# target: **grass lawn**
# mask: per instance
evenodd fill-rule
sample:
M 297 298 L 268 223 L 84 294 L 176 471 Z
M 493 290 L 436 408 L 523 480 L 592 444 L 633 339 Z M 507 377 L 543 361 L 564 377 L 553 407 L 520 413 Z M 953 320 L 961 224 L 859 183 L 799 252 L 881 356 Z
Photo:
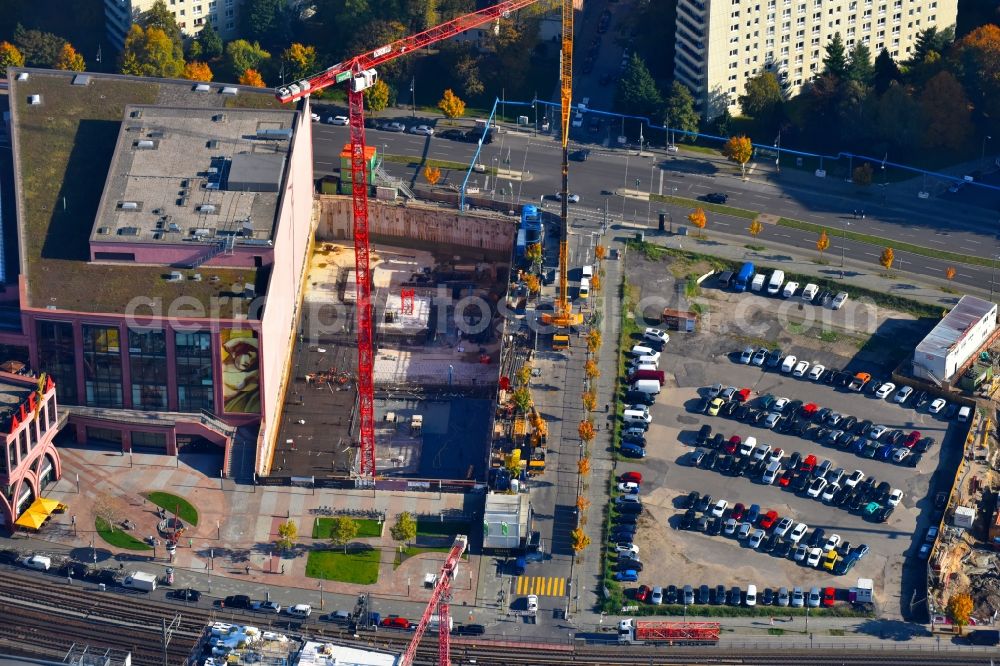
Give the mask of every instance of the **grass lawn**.
M 110 524 L 102 518 L 99 517 L 95 519 L 95 527 L 98 534 L 102 539 L 110 545 L 119 548 L 140 551 L 152 550 L 151 546 L 141 540 L 134 537 L 126 531 L 118 529 L 112 530 Z
M 306 573 L 307 577 L 369 585 L 377 582 L 379 575 L 380 551 L 376 549 L 366 549 L 345 553 L 341 550 L 313 550 L 309 552 L 306 567 Z
M 447 553 L 451 550 L 451 546 L 445 547 L 426 547 L 408 546 L 401 553 L 398 548 L 395 551 L 393 570 L 397 569 L 404 562 L 408 559 L 419 554 L 429 552 L 440 552 Z M 468 560 L 468 551 L 462 555 L 462 560 Z
M 417 536 L 424 536 L 441 537 L 454 536 L 460 534 L 469 534 L 469 523 L 466 521 L 460 521 L 444 522 L 432 520 L 417 520 Z
M 188 501 L 182 498 L 167 492 L 157 491 L 145 493 L 145 496 L 148 500 L 171 514 L 177 513 L 183 522 L 191 526 L 197 526 L 199 517 L 197 509 Z
M 372 519 L 364 519 L 357 518 L 352 519 L 357 526 L 358 530 L 356 537 L 362 538 L 381 537 L 381 528 L 379 521 Z M 311 537 L 318 539 L 329 539 L 333 527 L 334 517 L 320 517 L 315 519 Z

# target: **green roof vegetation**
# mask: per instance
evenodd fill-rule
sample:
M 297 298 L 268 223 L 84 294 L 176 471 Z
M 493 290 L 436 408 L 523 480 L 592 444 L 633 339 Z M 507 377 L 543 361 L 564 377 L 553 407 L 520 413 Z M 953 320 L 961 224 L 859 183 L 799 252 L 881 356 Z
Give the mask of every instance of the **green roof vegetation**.
M 256 270 L 206 268 L 181 272 L 185 280 L 168 283 L 164 277 L 174 269 L 158 266 L 89 264 L 89 240 L 113 156 L 126 104 L 154 104 L 160 101 L 161 88 L 171 87 L 171 104 L 178 104 L 177 88 L 187 90 L 187 85 L 149 80 L 120 80 L 93 75 L 88 86 L 72 86 L 72 72 L 50 74 L 31 71 L 28 81 L 12 82 L 12 103 L 16 105 L 18 162 L 22 199 L 20 239 L 22 271 L 27 277 L 28 306 L 88 312 L 124 312 L 135 297 L 162 299 L 164 316 L 173 300 L 182 297 L 194 298 L 204 306 L 204 313 L 188 306 L 182 316 L 227 318 L 233 315 L 233 299 L 228 298 L 234 284 L 256 284 Z M 28 96 L 41 95 L 41 105 L 28 105 Z M 205 277 L 200 282 L 188 278 L 197 271 Z M 148 307 L 139 309 L 139 315 L 155 314 Z M 267 99 L 267 95 L 247 96 Z

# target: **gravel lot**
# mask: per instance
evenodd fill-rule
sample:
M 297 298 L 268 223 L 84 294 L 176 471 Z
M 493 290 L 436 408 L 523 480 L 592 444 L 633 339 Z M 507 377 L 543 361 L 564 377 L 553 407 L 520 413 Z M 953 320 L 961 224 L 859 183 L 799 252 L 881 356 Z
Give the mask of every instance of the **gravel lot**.
M 887 617 L 909 617 L 912 597 L 924 574 L 924 563 L 915 556 L 933 512 L 931 481 L 941 477 L 938 490 L 946 489 L 944 469 L 955 467 L 950 459 L 936 476 L 943 444 L 948 445 L 948 423 L 926 413 L 890 402 L 735 362 L 731 354 L 750 342 L 778 344 L 801 359 L 839 369 L 867 370 L 877 378 L 887 377 L 898 351 L 888 355 L 848 326 L 823 339 L 817 332 L 779 324 L 778 309 L 789 310 L 786 301 L 706 290 L 708 307 L 712 308 L 711 327 L 694 334 L 673 333 L 659 365 L 667 374 L 667 383 L 651 410 L 653 416 L 645 460 L 619 464 L 618 471 L 636 469 L 644 473 L 643 498 L 647 511 L 636 539 L 645 567 L 639 581 L 648 585 L 755 585 L 759 587 L 851 587 L 859 577 L 874 578 L 879 613 Z M 684 465 L 703 422 L 727 437 L 736 434 L 782 448 L 787 453 L 814 454 L 849 472 L 858 469 L 903 491 L 903 499 L 886 524 L 869 522 L 843 509 L 744 477 L 736 478 Z M 702 388 L 716 382 L 751 389 L 754 397 L 767 393 L 808 402 L 904 431 L 917 430 L 938 440 L 916 469 L 861 457 L 821 443 L 771 431 L 731 419 L 692 413 Z M 676 529 L 686 495 L 693 489 L 717 499 L 753 504 L 842 537 L 853 544 L 867 543 L 872 551 L 843 577 L 753 550 L 733 538 Z M 889 336 L 897 347 L 919 339 L 927 327 L 906 316 L 880 310 L 867 326 Z M 630 279 L 648 290 L 669 288 L 672 280 L 650 262 L 640 260 L 638 270 L 629 269 Z M 747 319 L 752 319 L 762 334 L 747 334 Z

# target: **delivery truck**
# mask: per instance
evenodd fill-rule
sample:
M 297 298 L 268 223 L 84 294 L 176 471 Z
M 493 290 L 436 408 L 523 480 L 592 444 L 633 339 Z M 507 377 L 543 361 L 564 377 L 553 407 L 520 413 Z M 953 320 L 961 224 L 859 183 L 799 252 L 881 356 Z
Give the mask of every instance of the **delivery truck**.
M 618 638 L 620 644 L 657 644 L 680 645 L 717 645 L 721 628 L 719 622 L 680 622 L 653 620 L 639 620 L 630 618 L 619 621 Z
M 123 582 L 124 587 L 150 592 L 156 589 L 157 585 L 157 577 L 153 574 L 142 572 L 131 572 L 126 577 Z

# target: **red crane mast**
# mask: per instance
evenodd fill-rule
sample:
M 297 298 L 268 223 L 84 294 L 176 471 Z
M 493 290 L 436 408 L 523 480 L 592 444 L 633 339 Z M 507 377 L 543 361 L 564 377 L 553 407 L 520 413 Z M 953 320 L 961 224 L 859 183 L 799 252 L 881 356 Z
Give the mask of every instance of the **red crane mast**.
M 534 4 L 538 0 L 506 0 L 488 8 L 459 17 L 412 36 L 406 37 L 344 61 L 308 78 L 276 89 L 275 96 L 282 102 L 291 102 L 335 84 L 348 82 L 348 93 L 354 238 L 356 273 L 359 419 L 360 429 L 360 455 L 359 476 L 374 478 L 376 472 L 375 459 L 373 362 L 373 312 L 369 255 L 368 188 L 365 164 L 365 143 L 363 91 L 377 82 L 376 66 L 493 20 L 498 20 L 521 8 Z
M 439 666 L 450 666 L 450 623 L 449 604 L 451 596 L 451 585 L 456 573 L 457 567 L 467 547 L 467 537 L 459 534 L 455 540 L 436 582 L 431 597 L 417 626 L 414 635 L 402 656 L 399 666 L 411 666 L 422 638 L 430 622 L 432 616 L 436 610 L 438 615 L 439 649 Z

